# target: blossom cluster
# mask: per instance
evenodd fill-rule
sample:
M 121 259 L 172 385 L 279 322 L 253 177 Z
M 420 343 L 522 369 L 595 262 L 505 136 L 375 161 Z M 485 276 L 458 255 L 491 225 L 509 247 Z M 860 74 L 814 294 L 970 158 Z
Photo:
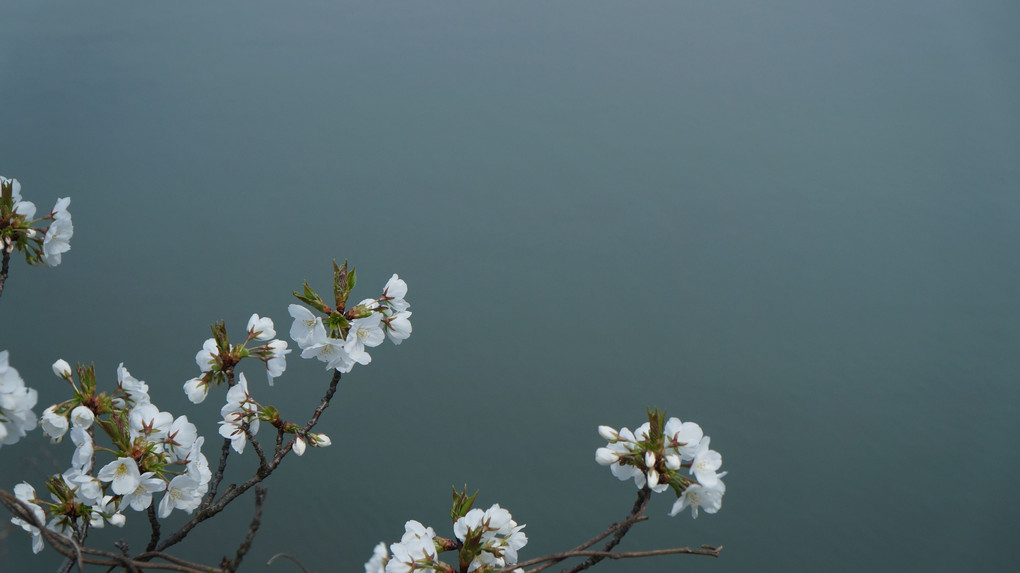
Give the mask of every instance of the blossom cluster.
M 617 430 L 608 426 L 599 426 L 599 433 L 609 444 L 597 449 L 595 458 L 600 465 L 609 466 L 614 476 L 621 480 L 633 479 L 639 489 L 646 487 L 656 493 L 672 488 L 678 497 L 669 514 L 673 516 L 689 506 L 693 517 L 697 518 L 699 506 L 707 513 L 716 513 L 721 507 L 726 485 L 721 480 L 727 472 L 718 473 L 722 461 L 721 454 L 709 448 L 710 440 L 698 424 L 673 417 L 666 421 L 664 412 L 648 411 L 649 420 L 631 432 L 627 427 Z
M 73 225 L 67 208 L 70 203 L 70 198 L 59 198 L 54 207 L 47 215 L 36 218 L 37 209 L 35 203 L 23 199 L 21 195 L 21 186 L 17 179 L 11 179 L 0 176 L 0 248 L 7 253 L 17 250 L 24 253 L 29 264 L 37 264 L 41 262 L 51 267 L 60 265 L 62 254 L 70 249 L 69 241 L 73 235 Z M 53 221 L 47 228 L 38 228 L 33 225 L 43 221 Z
M 397 346 L 411 335 L 412 327 L 409 319 L 412 313 L 408 310 L 410 305 L 406 300 L 407 284 L 394 273 L 384 287 L 380 298 L 363 300 L 353 308 L 345 311 L 344 307 L 349 290 L 336 290 L 337 308 L 328 307 L 306 284 L 306 293 L 297 297 L 325 315 L 319 317 L 304 306 L 292 304 L 288 307 L 289 313 L 294 320 L 290 332 L 291 338 L 300 346 L 302 358 L 315 358 L 326 363 L 326 369 L 348 374 L 356 364 L 366 365 L 372 361 L 366 349 L 379 346 L 387 337 Z M 346 265 L 337 272 L 346 270 Z
M 247 325 L 247 337 L 242 344 L 230 344 L 223 322 L 213 326 L 213 337 L 205 340 L 200 351 L 196 354 L 195 361 L 201 371 L 201 375 L 185 382 L 184 389 L 190 401 L 196 404 L 204 401 L 211 385 L 227 382 L 236 365 L 245 358 L 252 357 L 264 362 L 269 385 L 273 385 L 274 379 L 282 375 L 286 368 L 286 355 L 291 352 L 286 341 L 274 339 L 276 333 L 273 322 L 270 318 L 252 314 Z M 254 341 L 266 343 L 249 348 L 248 345 Z
M 15 495 L 50 529 L 66 535 L 86 527 L 102 527 L 106 523 L 121 527 L 125 522 L 124 510 L 145 511 L 152 505 L 154 494 L 163 494 L 156 514 L 165 519 L 175 508 L 191 514 L 198 506 L 212 477 L 207 458 L 200 452 L 205 440 L 186 416 L 175 417 L 152 404 L 145 381 L 134 378 L 122 363 L 117 370 L 117 389 L 112 393 L 97 393 L 94 369 L 79 366 L 77 383 L 68 362 L 59 360 L 53 364 L 53 372 L 72 386 L 74 397 L 45 409 L 38 422 L 42 430 L 56 444 L 68 434 L 75 447 L 70 468 L 46 481 L 51 501 L 38 499 L 34 487 L 24 482 L 15 487 Z M 41 533 L 36 526 L 16 518 L 12 521 L 33 535 L 33 552 L 41 551 L 43 545 Z M 97 450 L 113 453 L 114 459 L 94 471 Z M 97 429 L 108 435 L 112 446 L 97 448 L 93 439 Z
M 407 573 L 411 571 L 451 573 L 457 571 L 488 573 L 518 563 L 518 550 L 527 544 L 528 539 L 522 530 L 525 526 L 517 524 L 506 509 L 495 504 L 486 510 L 471 509 L 456 519 L 453 527 L 456 540 L 438 537 L 433 529 L 413 520 L 406 522 L 405 532 L 400 541 L 388 546 L 382 541 L 375 548 L 372 558 L 365 564 L 365 573 Z M 457 550 L 458 568 L 439 560 L 439 552 Z

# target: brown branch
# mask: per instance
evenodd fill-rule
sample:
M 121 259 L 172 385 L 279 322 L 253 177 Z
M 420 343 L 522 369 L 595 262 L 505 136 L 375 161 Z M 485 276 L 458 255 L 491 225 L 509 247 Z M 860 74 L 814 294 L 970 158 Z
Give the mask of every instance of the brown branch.
M 267 491 L 264 487 L 255 486 L 255 512 L 248 530 L 248 532 L 244 540 L 237 550 L 234 560 L 226 567 L 226 572 L 231 573 L 237 571 L 244 557 L 249 550 L 256 534 L 261 524 L 263 506 Z
M 159 542 L 160 534 L 160 524 L 156 515 L 155 502 L 151 502 L 149 506 L 147 512 L 151 528 L 151 533 L 150 540 L 146 548 L 146 551 L 152 551 Z M 168 493 L 164 495 L 170 495 Z
M 38 529 L 44 540 L 59 553 L 78 564 L 80 569 L 85 564 L 91 564 L 125 568 L 131 572 L 139 572 L 145 569 L 155 569 L 173 571 L 184 573 L 223 573 L 221 569 L 204 565 L 187 562 L 159 552 L 150 552 L 133 559 L 120 554 L 81 546 L 72 538 L 46 528 L 44 523 L 40 522 L 27 505 L 11 493 L 0 489 L 0 501 L 11 513 L 15 517 Z M 161 558 L 170 563 L 154 563 L 140 560 L 144 559 Z
M 596 557 L 600 559 L 617 559 L 640 558 L 676 554 L 686 554 L 718 557 L 723 546 L 714 546 L 704 545 L 699 548 L 684 547 L 632 552 L 588 551 L 587 550 L 556 553 L 505 567 L 496 573 L 503 573 L 512 571 L 518 568 L 546 561 L 556 562 L 575 557 Z M 540 569 L 530 569 L 529 573 Z
M 598 553 L 608 553 L 620 543 L 625 535 L 636 522 L 635 518 L 641 515 L 648 504 L 650 500 L 651 490 L 646 486 L 639 491 L 638 496 L 632 509 L 628 517 L 621 525 L 617 527 L 612 539 L 604 546 L 603 551 Z M 571 569 L 569 573 L 577 573 L 593 566 L 606 557 L 603 555 L 591 555 L 588 559 Z
M 269 559 L 266 564 L 267 566 L 271 565 L 279 558 L 285 558 L 290 560 L 296 564 L 304 573 L 309 573 L 308 571 L 298 559 L 291 555 L 283 553 L 278 553 Z
M 209 490 L 198 508 L 200 512 L 208 507 L 212 502 L 216 494 L 223 477 L 231 447 L 231 439 L 225 438 L 222 446 L 221 455 L 217 469 L 210 483 Z
M 9 273 L 9 265 L 11 253 L 0 244 L 0 251 L 2 251 L 2 266 L 0 266 L 0 296 L 3 292 L 5 283 Z
M 265 453 L 257 439 L 251 430 L 249 422 L 245 421 L 241 425 L 247 439 L 251 442 L 252 446 L 256 453 L 259 460 L 259 464 L 258 473 L 268 476 L 269 468 Z

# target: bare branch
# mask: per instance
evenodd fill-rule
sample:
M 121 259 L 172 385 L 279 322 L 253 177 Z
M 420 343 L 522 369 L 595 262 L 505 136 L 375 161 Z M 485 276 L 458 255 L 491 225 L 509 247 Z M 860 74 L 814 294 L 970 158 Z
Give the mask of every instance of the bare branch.
M 0 251 L 2 251 L 2 266 L 0 266 L 0 295 L 2 295 L 5 283 L 9 273 L 9 264 L 11 253 L 0 244 Z
M 271 565 L 279 558 L 284 558 L 288 559 L 292 561 L 305 573 L 309 573 L 308 571 L 298 559 L 291 555 L 282 553 L 278 553 L 269 559 L 266 564 L 267 566 Z
M 587 551 L 570 551 L 552 554 L 510 566 L 501 569 L 496 573 L 504 573 L 512 571 L 518 568 L 546 561 L 556 562 L 575 557 L 585 557 L 603 559 L 619 559 L 640 558 L 676 554 L 686 554 L 719 557 L 722 546 L 715 547 L 704 545 L 699 548 L 684 547 L 631 552 Z M 528 573 L 541 570 L 537 568 L 528 570 Z
M 248 530 L 248 532 L 243 542 L 238 548 L 234 559 L 225 569 L 230 573 L 235 572 L 239 567 L 244 557 L 249 550 L 256 534 L 261 524 L 263 506 L 267 491 L 264 487 L 255 486 L 255 512 Z
M 146 548 L 146 551 L 151 551 L 155 548 L 159 541 L 160 535 L 160 524 L 156 515 L 155 504 L 154 502 L 149 505 L 147 512 L 149 521 L 151 528 L 151 533 L 150 540 Z

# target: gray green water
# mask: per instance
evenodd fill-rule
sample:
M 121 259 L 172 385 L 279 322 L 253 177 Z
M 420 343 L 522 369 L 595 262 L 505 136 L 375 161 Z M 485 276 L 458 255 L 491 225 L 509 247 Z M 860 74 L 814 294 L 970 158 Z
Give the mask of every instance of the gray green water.
M 721 559 L 674 557 L 605 566 L 604 571 L 755 571 L 1004 570 L 1016 564 L 1020 414 L 1020 40 L 1016 2 L 856 2 L 162 2 L 0 2 L 0 174 L 21 180 L 24 195 L 44 208 L 69 195 L 76 233 L 60 268 L 36 270 L 16 261 L 0 305 L 0 345 L 47 405 L 63 395 L 49 367 L 56 358 L 94 363 L 110 383 L 120 362 L 150 384 L 155 403 L 215 428 L 217 402 L 190 407 L 180 385 L 198 372 L 192 360 L 214 320 L 225 319 L 236 334 L 253 311 L 287 324 L 288 293 L 304 280 L 327 289 L 331 258 L 352 260 L 367 297 L 397 271 L 409 283 L 415 333 L 404 346 L 379 348 L 372 364 L 349 375 L 321 426 L 336 445 L 290 462 L 270 480 L 266 524 L 247 564 L 255 572 L 275 552 L 293 553 L 314 571 L 359 571 L 376 541 L 398 539 L 404 520 L 415 518 L 448 534 L 449 486 L 467 484 L 529 526 L 524 558 L 571 547 L 628 511 L 635 491 L 594 463 L 598 424 L 635 427 L 649 404 L 702 424 L 730 472 L 723 510 L 714 516 L 666 518 L 667 500 L 659 499 L 622 549 L 722 543 Z M 36 439 L 0 451 L 0 487 L 42 478 L 67 466 L 71 450 Z M 290 412 L 309 412 L 328 379 L 317 366 L 295 360 L 271 391 L 254 375 L 258 396 Z M 240 541 L 251 503 L 243 502 L 223 523 L 198 529 L 181 553 L 208 563 Z M 0 528 L 0 571 L 52 570 L 54 554 L 30 555 L 28 535 Z M 119 532 L 140 549 L 147 529 Z

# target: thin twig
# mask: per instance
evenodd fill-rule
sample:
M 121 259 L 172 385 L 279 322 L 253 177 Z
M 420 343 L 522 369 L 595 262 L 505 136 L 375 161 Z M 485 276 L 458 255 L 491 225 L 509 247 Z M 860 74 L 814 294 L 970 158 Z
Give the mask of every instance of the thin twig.
M 635 518 L 639 517 L 647 506 L 650 500 L 651 490 L 646 486 L 639 491 L 638 496 L 632 509 L 628 517 L 616 530 L 612 538 L 604 547 L 602 552 L 597 553 L 608 553 L 620 543 L 625 535 L 636 522 Z M 591 567 L 606 557 L 603 555 L 591 555 L 588 559 L 571 569 L 568 573 L 577 573 Z
M 221 451 L 221 455 L 217 469 L 209 485 L 209 490 L 203 499 L 199 509 L 200 512 L 208 507 L 214 499 L 223 477 L 228 458 L 231 448 L 231 440 L 225 437 Z
M 150 503 L 147 512 L 151 528 L 151 533 L 150 540 L 146 548 L 146 551 L 153 551 L 159 541 L 160 535 L 160 524 L 157 518 L 155 508 L 155 503 Z
M 508 572 L 530 564 L 546 561 L 552 561 L 556 562 L 575 557 L 596 557 L 600 559 L 617 559 L 640 558 L 676 554 L 686 554 L 719 557 L 722 546 L 716 547 L 705 545 L 700 548 L 684 547 L 632 552 L 582 551 L 570 551 L 548 555 L 535 559 L 509 566 L 497 571 L 497 573 Z M 539 569 L 527 570 L 534 571 Z
M 249 550 L 256 534 L 261 524 L 263 506 L 267 491 L 264 487 L 255 486 L 255 512 L 249 527 L 248 532 L 244 540 L 238 548 L 234 559 L 225 569 L 230 573 L 237 571 L 244 557 Z
M 10 252 L 0 244 L 0 251 L 2 251 L 2 267 L 0 267 L 0 296 L 3 292 L 5 283 L 8 276 L 9 270 Z
M 269 559 L 266 564 L 267 566 L 271 565 L 279 558 L 284 558 L 288 559 L 292 561 L 305 573 L 309 573 L 308 571 L 298 559 L 291 555 L 283 553 L 278 553 Z
M 256 453 L 259 460 L 258 474 L 268 475 L 269 469 L 269 465 L 265 454 L 261 445 L 251 430 L 249 422 L 245 421 L 241 425 L 247 439 L 251 442 L 252 446 Z

